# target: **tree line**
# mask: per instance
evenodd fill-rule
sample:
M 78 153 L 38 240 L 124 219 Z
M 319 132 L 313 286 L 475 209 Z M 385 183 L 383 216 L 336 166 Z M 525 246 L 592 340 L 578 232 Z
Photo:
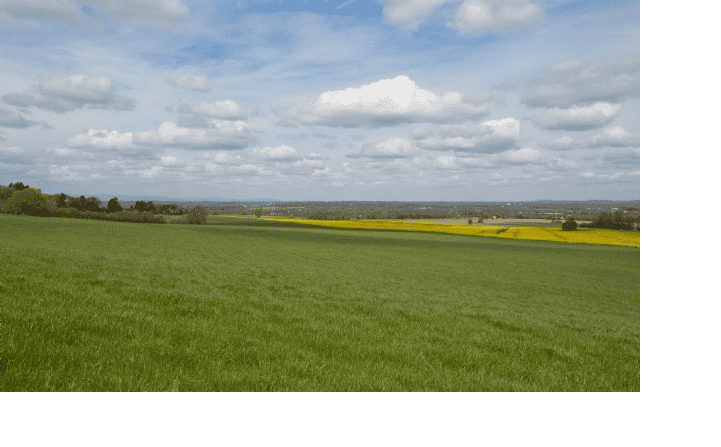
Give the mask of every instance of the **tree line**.
M 4 213 L 19 214 L 42 217 L 61 217 L 147 223 L 166 223 L 165 215 L 185 216 L 178 221 L 173 222 L 184 223 L 203 224 L 207 222 L 208 210 L 204 207 L 199 205 L 191 208 L 185 208 L 176 204 L 155 204 L 151 201 L 137 201 L 126 210 L 121 206 L 117 197 L 112 198 L 104 208 L 97 197 L 92 196 L 87 198 L 83 195 L 76 197 L 70 196 L 63 193 L 51 195 L 45 194 L 39 189 L 18 182 L 10 183 L 7 187 L 0 184 L 0 212 Z

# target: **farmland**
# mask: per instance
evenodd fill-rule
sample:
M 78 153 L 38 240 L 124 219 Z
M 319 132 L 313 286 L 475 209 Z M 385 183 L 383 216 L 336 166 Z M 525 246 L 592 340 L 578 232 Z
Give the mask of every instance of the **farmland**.
M 0 379 L 3 391 L 635 391 L 640 391 L 640 256 L 638 247 L 567 243 L 422 232 L 320 227 L 284 218 L 278 221 L 208 216 L 208 226 L 152 225 L 87 220 L 0 215 L 0 356 L 11 363 Z

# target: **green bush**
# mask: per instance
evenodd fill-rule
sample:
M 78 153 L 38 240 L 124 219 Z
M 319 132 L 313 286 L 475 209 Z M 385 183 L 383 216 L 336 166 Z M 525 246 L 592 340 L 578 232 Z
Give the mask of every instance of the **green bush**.
M 257 208 L 253 210 L 253 214 L 256 218 L 260 218 L 261 217 L 263 212 L 261 208 Z
M 4 201 L 8 200 L 15 190 L 6 186 L 2 185 L 0 185 L 0 201 Z
M 207 218 L 208 212 L 206 208 L 200 205 L 196 205 L 189 211 L 188 216 L 188 224 L 203 224 L 207 223 Z
M 151 212 L 148 211 L 140 212 L 132 210 L 124 210 L 119 212 L 107 214 L 105 220 L 120 222 L 143 223 L 166 223 L 165 217 L 161 215 L 155 215 Z M 99 215 L 103 213 L 94 213 Z
M 8 199 L 6 203 L 11 213 L 16 214 L 22 214 L 34 216 L 42 216 L 46 217 L 51 215 L 47 208 L 48 197 L 38 189 L 34 188 L 27 188 L 14 192 Z
M 569 216 L 562 224 L 562 230 L 567 231 L 572 231 L 577 230 L 578 226 L 578 224 L 572 216 Z

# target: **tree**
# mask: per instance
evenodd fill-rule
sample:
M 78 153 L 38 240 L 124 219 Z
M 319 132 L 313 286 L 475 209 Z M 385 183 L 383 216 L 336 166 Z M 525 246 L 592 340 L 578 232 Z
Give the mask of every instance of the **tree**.
M 17 191 L 23 190 L 31 187 L 25 185 L 21 182 L 18 182 L 14 184 L 12 183 L 9 184 L 9 188 L 13 189 Z
M 107 206 L 107 212 L 110 213 L 114 213 L 119 212 L 123 210 L 122 206 L 119 203 L 119 201 L 117 197 L 113 197 L 115 198 L 110 199 Z
M 140 212 L 144 212 L 146 211 L 148 212 L 155 213 L 156 209 L 155 204 L 154 206 L 153 201 L 146 202 L 142 201 L 136 201 L 134 209 Z
M 572 216 L 568 216 L 566 220 L 562 224 L 562 230 L 567 231 L 572 231 L 577 230 L 578 226 L 578 224 Z
M 261 208 L 255 208 L 253 211 L 253 215 L 257 218 L 259 218 L 261 217 L 263 212 Z
M 103 211 L 102 210 L 101 205 L 101 201 L 96 197 L 91 197 L 87 199 L 86 200 L 86 211 L 97 212 Z
M 471 225 L 473 223 L 473 219 L 471 218 L 468 219 L 468 224 Z
M 63 193 L 54 196 L 57 204 L 59 208 L 67 208 L 68 206 L 67 202 L 68 196 Z
M 15 191 L 13 188 L 4 186 L 5 185 L 0 185 L 0 200 L 8 200 L 10 197 Z
M 15 214 L 24 214 L 34 216 L 50 216 L 50 212 L 47 208 L 48 197 L 38 189 L 32 188 L 24 188 L 20 190 L 16 190 L 8 200 L 7 205 L 10 211 Z
M 196 205 L 188 211 L 188 223 L 193 224 L 204 224 L 207 222 L 207 218 L 208 212 L 206 208 L 200 205 Z

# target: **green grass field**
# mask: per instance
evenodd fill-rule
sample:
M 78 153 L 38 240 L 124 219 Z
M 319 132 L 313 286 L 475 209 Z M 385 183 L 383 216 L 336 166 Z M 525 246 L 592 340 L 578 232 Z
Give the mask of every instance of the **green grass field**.
M 640 248 L 487 238 L 444 234 L 327 229 L 235 218 L 239 225 L 158 225 L 0 215 L 0 357 L 11 361 L 0 377 L 2 391 L 633 391 L 640 391 Z M 209 216 L 209 223 L 230 222 L 229 218 Z

